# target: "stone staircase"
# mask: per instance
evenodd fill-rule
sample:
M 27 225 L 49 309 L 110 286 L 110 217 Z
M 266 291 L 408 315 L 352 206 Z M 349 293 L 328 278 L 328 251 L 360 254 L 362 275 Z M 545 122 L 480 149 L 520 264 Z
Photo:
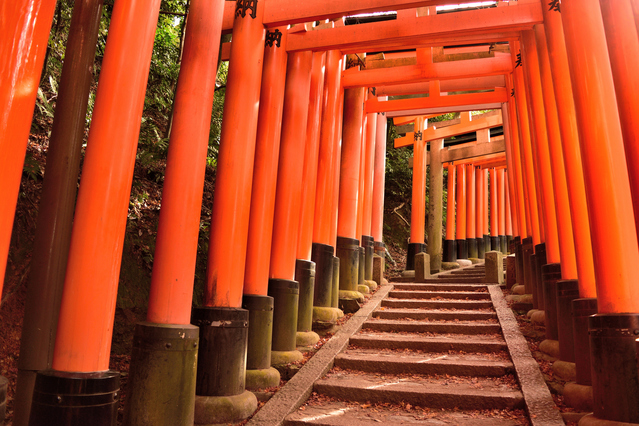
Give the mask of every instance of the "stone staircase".
M 512 313 L 505 305 L 500 287 L 482 283 L 486 272 L 481 265 L 427 278 L 425 283 L 390 283 L 393 287 L 377 305 L 376 309 L 362 319 L 361 327 L 344 341 L 344 349 L 338 352 L 328 373 L 317 376 L 312 385 L 312 393 L 306 402 L 286 417 L 283 425 L 373 425 L 377 424 L 400 425 L 522 425 L 526 424 L 559 425 L 563 423 L 537 368 L 534 386 L 521 377 L 535 364 L 528 351 L 528 359 L 517 355 L 528 350 L 524 339 L 518 334 L 519 339 L 508 338 L 517 326 Z M 509 325 L 509 333 L 501 332 L 505 317 Z M 500 308 L 495 306 L 496 297 Z

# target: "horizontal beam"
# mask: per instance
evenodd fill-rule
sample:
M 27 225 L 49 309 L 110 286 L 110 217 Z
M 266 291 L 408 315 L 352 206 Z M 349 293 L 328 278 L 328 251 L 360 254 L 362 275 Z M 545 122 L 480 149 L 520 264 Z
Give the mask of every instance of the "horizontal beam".
M 501 102 L 495 102 L 491 103 L 479 103 L 470 105 L 466 105 L 442 107 L 438 107 L 406 110 L 386 112 L 386 117 L 391 118 L 409 115 L 421 115 L 434 114 L 439 115 L 452 112 L 474 111 L 483 110 L 489 110 L 501 108 L 502 104 Z
M 403 116 L 412 115 L 424 115 L 418 112 L 412 113 L 409 112 L 432 108 L 442 108 L 451 110 L 462 107 L 464 111 L 471 110 L 471 106 L 478 104 L 499 104 L 508 101 L 508 96 L 506 90 L 502 88 L 496 88 L 494 92 L 486 92 L 444 96 L 436 96 L 421 98 L 384 101 L 379 101 L 375 98 L 367 100 L 365 105 L 367 113 L 384 112 L 403 112 Z M 491 108 L 492 109 L 499 108 L 499 106 Z
M 512 72 L 513 66 L 510 55 L 503 55 L 498 57 L 452 62 L 447 62 L 405 66 L 367 70 L 358 70 L 354 68 L 344 71 L 342 79 L 342 84 L 344 88 L 363 87 L 374 87 L 423 82 L 434 80 L 454 80 L 507 74 Z
M 541 2 L 534 2 L 495 8 L 462 11 L 437 15 L 405 18 L 395 20 L 346 26 L 341 28 L 325 29 L 289 36 L 287 51 L 307 50 L 356 49 L 367 48 L 359 51 L 370 51 L 369 47 L 386 45 L 403 46 L 418 39 L 436 39 L 440 37 L 448 37 L 455 39 L 468 35 L 480 33 L 484 35 L 493 32 L 505 32 L 532 29 L 533 25 L 543 22 Z
M 458 4 L 460 0 L 333 0 L 311 1 L 283 0 L 268 0 L 264 6 L 264 26 L 271 27 L 330 19 L 332 20 L 347 16 L 367 13 L 391 11 L 450 4 Z M 227 0 L 225 4 L 223 24 L 223 31 L 231 31 L 234 19 L 236 2 Z
M 505 141 L 503 137 L 498 137 L 488 142 L 463 146 L 465 147 L 450 147 L 441 151 L 441 160 L 442 164 L 448 163 L 459 164 L 474 163 L 478 161 L 501 161 L 502 157 L 505 159 Z M 427 154 L 427 164 L 430 164 L 430 151 Z M 412 167 L 411 162 L 408 166 Z
M 425 129 L 423 138 L 426 140 L 444 139 L 485 129 L 503 126 L 503 121 L 500 113 L 489 117 L 481 118 L 466 122 L 462 122 L 458 124 L 450 126 L 438 128 L 437 127 Z
M 498 87 L 506 87 L 505 79 L 504 75 L 494 75 L 492 76 L 464 78 L 449 80 L 440 80 L 440 88 L 441 92 L 450 92 L 479 90 L 489 90 Z M 421 82 L 417 83 L 410 83 L 376 87 L 376 94 L 379 96 L 396 96 L 416 94 L 428 94 L 430 90 L 429 82 Z

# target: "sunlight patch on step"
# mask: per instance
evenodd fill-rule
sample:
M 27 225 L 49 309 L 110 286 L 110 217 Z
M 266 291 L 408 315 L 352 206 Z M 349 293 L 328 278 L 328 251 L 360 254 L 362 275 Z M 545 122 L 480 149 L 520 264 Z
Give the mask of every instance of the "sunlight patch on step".
M 428 358 L 424 360 L 418 361 L 418 363 L 425 363 L 430 361 L 442 359 L 447 358 L 447 355 L 442 355 L 444 356 L 441 356 L 433 358 Z

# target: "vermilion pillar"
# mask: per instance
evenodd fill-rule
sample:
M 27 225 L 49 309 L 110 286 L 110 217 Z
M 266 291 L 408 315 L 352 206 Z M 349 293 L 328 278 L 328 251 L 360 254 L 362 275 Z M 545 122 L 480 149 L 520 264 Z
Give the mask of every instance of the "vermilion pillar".
M 298 237 L 297 242 L 297 257 L 295 269 L 295 279 L 299 284 L 299 294 L 297 332 L 297 346 L 311 346 L 319 341 L 319 335 L 312 331 L 314 289 L 315 283 L 315 262 L 311 262 L 314 212 L 319 150 L 320 124 L 321 120 L 326 56 L 324 52 L 313 52 L 310 88 L 308 102 L 308 116 L 306 128 L 304 155 L 304 165 L 301 183 L 302 187 Z
M 237 420 L 247 417 L 257 403 L 245 389 L 245 379 L 249 312 L 241 308 L 245 271 L 252 186 L 265 38 L 265 32 L 262 22 L 264 10 L 264 2 L 238 3 L 235 13 L 224 109 L 224 120 L 222 126 L 209 246 L 206 287 L 204 293 L 204 306 L 193 311 L 192 322 L 200 327 L 200 338 L 196 406 L 196 415 L 201 423 L 214 423 Z M 218 397 L 230 399 L 232 403 L 240 407 L 231 418 L 221 417 L 222 413 L 214 408 Z M 235 343 L 222 346 L 217 343 L 221 338 Z
M 449 164 L 447 168 L 447 199 L 446 222 L 446 234 L 443 252 L 443 262 L 454 262 L 456 258 L 455 221 L 455 199 L 456 201 L 455 192 L 456 186 L 455 184 L 456 168 L 453 164 Z
M 483 210 L 484 188 L 485 187 L 483 170 L 478 167 L 475 171 L 475 237 L 478 249 L 478 257 L 481 259 L 485 258 L 485 245 L 483 236 L 484 208 Z
M 375 149 L 378 113 L 367 113 L 366 125 L 367 127 L 365 134 L 366 140 L 366 149 L 363 156 L 364 166 L 364 174 L 363 178 L 364 186 L 363 196 L 362 229 L 361 244 L 365 250 L 364 279 L 364 284 L 368 285 L 371 290 L 375 289 L 377 284 L 373 282 L 373 267 L 374 239 L 372 235 L 373 184 L 374 174 Z M 372 97 L 374 93 L 370 92 L 368 96 Z
M 490 238 L 489 222 L 490 218 L 489 207 L 489 173 L 488 169 L 482 169 L 481 171 L 483 175 L 483 214 L 482 212 L 483 220 L 483 232 L 484 236 L 485 252 L 492 251 L 492 246 Z
M 337 206 L 332 207 L 336 196 L 334 187 L 339 180 L 334 172 L 339 169 L 338 165 L 341 137 L 340 124 L 342 120 L 341 111 L 342 95 L 341 88 L 342 56 L 341 52 L 334 50 L 326 53 L 326 68 L 321 120 L 319 154 L 317 175 L 313 232 L 312 259 L 316 264 L 314 299 L 313 303 L 315 312 L 332 309 L 335 241 L 333 235 L 335 225 L 333 219 L 334 212 L 336 217 Z M 334 312 L 330 317 L 322 319 L 330 321 L 336 321 L 338 315 Z
M 569 188 L 568 195 L 569 199 L 579 283 L 579 293 L 582 298 L 596 298 L 596 290 L 591 238 L 581 153 L 574 100 L 561 16 L 560 12 L 543 8 L 544 14 L 544 28 L 546 33 L 555 97 L 559 119 L 562 147 L 567 184 Z M 587 367 L 589 376 L 589 364 Z
M 468 252 L 466 228 L 466 179 L 465 167 L 463 164 L 457 166 L 457 205 L 456 232 L 457 254 L 457 259 L 468 259 Z
M 532 142 L 530 136 L 530 132 L 526 91 L 521 65 L 516 67 L 514 73 L 514 86 L 521 145 L 522 147 L 522 161 L 524 180 L 526 188 L 526 196 L 529 201 L 528 213 L 530 217 L 531 233 L 534 245 L 542 243 L 539 219 L 539 212 L 537 196 L 536 174 L 533 159 Z M 514 54 L 520 50 L 517 42 L 510 44 Z
M 524 48 L 522 52 L 524 62 L 523 66 L 530 95 L 531 118 L 534 126 L 534 147 L 533 151 L 537 161 L 537 170 L 539 178 L 538 185 L 541 184 L 541 210 L 543 214 L 543 226 L 545 238 L 544 242 L 547 255 L 546 259 L 548 263 L 560 263 L 560 258 L 554 195 L 553 181 L 548 142 L 548 137 L 541 79 L 534 31 L 524 31 L 522 35 Z
M 0 150 L 1 154 L 0 159 L 0 208 L 0 295 L 2 290 L 21 176 L 40 76 L 47 46 L 49 33 L 56 3 L 54 0 L 18 0 L 3 4 L 2 11 L 3 18 L 0 24 L 0 56 L 4 59 L 0 69 Z
M 541 82 L 543 89 L 543 100 L 547 125 L 549 148 L 549 154 L 552 171 L 554 195 L 554 200 L 556 207 L 556 215 L 558 246 L 561 263 L 562 279 L 577 279 L 577 269 L 568 190 L 565 171 L 561 137 L 552 77 L 545 31 L 543 24 L 535 25 L 535 34 L 537 42 Z M 550 250 L 548 250 L 547 259 L 549 263 L 553 261 Z
M 629 0 L 618 1 L 600 0 L 601 8 L 614 83 L 627 161 L 635 215 L 635 223 L 639 225 L 639 170 L 637 166 L 639 162 L 639 126 L 637 122 L 639 115 L 639 99 L 636 95 L 639 91 L 639 79 L 636 74 L 636 70 L 639 69 L 639 48 L 638 25 L 633 14 L 633 6 Z
M 97 386 L 113 396 L 112 403 L 106 403 L 98 417 L 109 418 L 115 415 L 119 392 L 119 373 L 108 371 L 112 330 L 131 184 L 146 85 L 160 4 L 160 0 L 149 2 L 123 2 L 114 6 L 110 28 L 109 40 L 105 51 L 77 201 L 52 365 L 53 371 L 39 373 L 34 391 L 87 395 Z M 35 401 L 32 407 L 30 423 L 46 425 L 52 416 L 65 416 L 64 407 L 54 407 Z M 69 372 L 88 383 L 80 388 L 70 386 Z M 96 415 L 92 408 L 78 408 L 80 415 Z M 46 388 L 49 376 L 59 385 Z
M 249 311 L 249 320 L 246 367 L 246 387 L 250 390 L 279 384 L 280 376 L 278 371 L 271 367 L 271 359 L 273 312 L 274 300 L 268 295 L 268 284 L 277 175 L 280 143 L 287 61 L 288 56 L 286 51 L 287 37 L 286 26 L 269 30 L 267 34 L 273 41 L 265 44 L 257 132 L 251 199 L 251 205 L 244 280 L 242 307 Z
M 377 253 L 384 257 L 381 253 L 384 249 L 383 242 L 383 228 L 384 206 L 385 173 L 386 155 L 386 143 L 387 121 L 386 117 L 384 113 L 379 113 L 377 117 L 376 142 L 375 147 L 374 173 L 373 196 L 372 225 L 372 235 L 376 244 L 375 246 Z
M 478 253 L 477 242 L 475 238 L 476 230 L 475 228 L 477 212 L 476 214 L 475 170 L 473 163 L 466 165 L 466 192 L 467 196 L 466 199 L 467 203 L 466 216 L 466 228 L 467 234 L 468 256 L 471 258 L 478 258 Z
M 506 194 L 505 175 L 505 171 L 502 167 L 497 170 L 497 183 L 498 205 L 498 235 L 500 239 L 500 248 L 501 252 L 505 254 L 507 253 L 506 242 L 506 235 L 505 231 L 506 225 Z
M 363 121 L 361 139 L 361 144 L 359 168 L 359 178 L 357 212 L 357 218 L 356 233 L 360 241 L 360 245 L 363 247 L 361 239 L 363 228 L 364 204 L 365 177 L 367 145 L 368 143 L 367 135 L 368 125 L 367 127 L 368 115 L 364 110 L 363 113 Z M 367 102 L 370 90 L 366 90 L 364 100 Z M 363 284 L 363 274 L 360 279 L 359 284 Z M 360 251 L 360 257 L 364 255 L 360 249 Z M 360 267 L 363 273 L 363 270 L 362 264 Z M 359 261 L 363 261 L 362 257 Z
M 512 208 L 511 210 L 512 205 L 510 200 L 509 182 L 507 178 L 505 181 L 506 191 L 505 189 L 506 206 L 505 210 L 506 224 L 506 235 L 507 239 L 513 238 L 513 233 Z
M 340 272 L 339 276 L 340 298 L 356 299 L 362 297 L 357 290 L 359 270 L 359 242 L 357 232 L 357 212 L 359 189 L 359 177 L 362 143 L 363 121 L 363 108 L 365 97 L 365 88 L 355 88 L 346 90 L 344 94 L 343 122 L 341 158 L 339 182 L 339 196 L 336 253 L 340 260 Z
M 561 15 L 564 28 L 578 123 L 588 206 L 597 288 L 597 303 L 600 314 L 589 318 L 590 339 L 594 408 L 594 415 L 601 419 L 625 422 L 639 422 L 639 382 L 635 366 L 637 353 L 635 338 L 619 330 L 634 328 L 639 310 L 639 272 L 636 267 L 639 261 L 631 191 L 627 168 L 621 166 L 626 160 L 613 81 L 599 0 L 563 0 Z
M 425 129 L 425 121 L 423 117 L 417 117 L 415 121 L 414 130 L 413 159 L 413 176 L 411 218 L 411 226 L 410 241 L 408 247 L 406 267 L 407 270 L 414 270 L 414 257 L 417 253 L 424 252 L 426 248 L 424 243 L 425 239 L 425 204 L 427 156 L 426 143 L 423 139 L 423 133 Z
M 491 250 L 496 251 L 500 251 L 499 236 L 499 218 L 498 195 L 498 190 L 499 184 L 497 174 L 495 168 L 490 168 L 490 226 L 491 246 Z
M 135 333 L 125 420 L 126 424 L 135 425 L 150 421 L 156 424 L 192 422 L 195 395 L 198 330 L 190 321 L 203 189 L 218 57 L 218 51 L 211 46 L 220 46 L 224 1 L 193 0 L 190 4 L 190 16 L 186 30 L 182 60 L 174 104 L 173 119 L 156 244 L 147 315 L 147 322 L 138 324 Z M 182 338 L 189 340 L 188 349 L 178 354 L 169 350 L 149 350 L 149 344 L 164 346 L 164 341 Z M 181 389 L 171 404 L 166 404 L 166 395 L 160 383 L 172 389 Z M 173 362 L 159 363 L 155 360 L 169 358 Z
M 274 298 L 274 311 L 272 353 L 272 364 L 276 365 L 288 362 L 282 360 L 301 359 L 301 353 L 295 350 L 300 286 L 295 277 L 298 234 L 299 230 L 302 192 L 302 182 L 304 162 L 300 160 L 300 153 L 304 152 L 306 142 L 305 137 L 307 127 L 313 53 L 308 51 L 289 54 L 287 71 L 277 183 L 271 257 L 269 276 L 269 295 Z
M 512 222 L 514 229 L 513 235 L 517 236 L 521 236 L 520 227 L 520 218 L 518 208 L 519 208 L 518 199 L 524 195 L 517 192 L 518 187 L 517 183 L 519 179 L 518 166 L 515 151 L 518 153 L 519 147 L 514 145 L 519 143 L 517 134 L 517 140 L 515 140 L 513 129 L 513 125 L 510 113 L 510 102 L 502 105 L 502 114 L 504 126 L 504 135 L 506 143 L 507 173 L 507 185 L 509 190 L 508 195 L 511 201 L 512 213 Z

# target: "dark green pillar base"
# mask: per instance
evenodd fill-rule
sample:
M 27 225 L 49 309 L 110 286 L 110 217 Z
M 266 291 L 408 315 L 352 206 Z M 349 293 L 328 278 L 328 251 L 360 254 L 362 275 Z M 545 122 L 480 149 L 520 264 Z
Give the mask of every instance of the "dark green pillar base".
M 457 259 L 468 259 L 468 244 L 466 239 L 458 239 L 456 240 L 457 252 Z
M 195 420 L 194 424 L 200 426 L 210 426 L 241 421 L 249 417 L 257 408 L 257 399 L 253 393 L 249 391 L 244 391 L 238 395 L 224 396 L 196 396 L 195 401 Z
M 479 258 L 479 254 L 478 247 L 477 239 L 473 238 L 469 238 L 468 240 L 467 238 L 468 248 L 468 258 L 470 259 Z
M 362 247 L 364 247 L 365 253 L 364 277 L 364 281 L 371 280 L 373 279 L 373 255 L 375 250 L 374 247 L 375 242 L 373 236 L 366 236 L 362 235 Z
M 0 375 L 0 425 L 2 425 L 6 417 L 6 403 L 8 383 L 8 379 Z
M 557 310 L 558 336 L 560 351 L 560 360 L 572 363 L 575 363 L 574 342 L 574 338 L 572 318 L 572 300 L 579 298 L 579 289 L 577 280 L 563 280 L 557 282 L 556 288 L 557 290 Z
M 532 294 L 533 305 L 533 309 L 545 310 L 545 300 L 543 294 L 543 287 L 538 285 L 539 281 L 537 277 L 537 270 L 536 266 L 537 262 L 537 254 L 535 253 L 530 255 L 529 261 L 531 265 L 531 277 L 533 282 L 537 284 L 533 287 L 535 290 Z
M 513 247 L 514 237 L 511 235 L 506 235 L 506 241 L 507 249 L 508 253 L 514 253 L 514 245 Z
M 533 253 L 533 245 L 531 237 L 527 237 L 522 240 L 522 263 L 523 269 L 522 271 L 524 276 L 525 294 L 533 294 L 536 290 L 536 283 L 532 279 L 532 272 L 531 268 L 530 257 Z
M 501 254 L 507 255 L 508 251 L 506 235 L 500 235 L 499 237 L 500 247 L 500 251 L 503 253 Z
M 247 357 L 246 366 L 247 370 L 262 370 L 270 368 L 271 362 L 271 350 L 273 327 L 273 319 L 274 301 L 272 297 L 260 295 L 244 295 L 242 301 L 242 308 L 249 312 L 248 340 L 247 347 Z
M 484 247 L 485 253 L 486 253 L 493 250 L 492 247 L 490 238 L 492 238 L 488 235 L 486 234 L 485 233 L 483 237 L 484 241 Z
M 200 328 L 200 338 L 197 369 L 196 395 L 204 396 L 221 397 L 240 395 L 245 391 L 245 379 L 248 333 L 249 311 L 238 308 L 210 307 L 196 307 L 192 313 L 192 323 Z
M 545 301 L 547 298 L 545 295 L 545 288 L 543 282 L 543 276 L 542 267 L 547 264 L 546 247 L 545 243 L 542 243 L 535 246 L 535 259 L 532 265 L 536 270 L 532 275 L 535 280 L 538 296 L 540 300 L 540 309 L 545 309 Z M 552 296 L 556 298 L 555 294 Z
M 279 386 L 281 377 L 278 370 L 270 366 L 265 369 L 247 369 L 245 381 L 247 390 L 254 391 L 260 390 L 272 387 Z M 269 360 L 271 356 L 269 353 Z
M 117 426 L 117 413 L 120 400 L 120 372 L 114 371 L 87 373 L 69 373 L 50 370 L 37 373 L 29 422 L 29 426 Z
M 485 259 L 485 255 L 486 251 L 485 250 L 485 246 L 483 237 L 479 238 L 475 239 L 477 246 L 477 257 L 480 259 Z
M 297 332 L 311 332 L 312 328 L 313 301 L 314 297 L 315 271 L 315 263 L 311 261 L 306 260 L 296 259 L 295 279 L 299 284 L 298 315 L 297 313 Z M 300 338 L 297 337 L 298 343 Z
M 321 306 L 328 307 L 332 306 L 333 267 L 334 249 L 332 246 L 313 242 L 311 259 L 315 264 L 315 280 L 313 306 Z
M 338 309 L 339 302 L 340 282 L 340 260 L 337 256 L 333 256 L 333 278 L 332 282 L 331 303 L 331 307 Z
M 406 266 L 405 270 L 410 271 L 414 271 L 415 267 L 415 256 L 419 253 L 426 252 L 426 245 L 421 243 L 408 243 L 407 255 Z
M 370 292 L 370 288 L 365 284 L 359 284 L 358 287 L 358 292 L 362 293 L 363 294 L 369 294 Z
M 377 289 L 378 285 L 376 281 L 372 280 L 365 280 L 364 284 L 368 287 L 371 292 L 375 291 Z
M 268 293 L 274 300 L 273 328 L 272 351 L 294 351 L 296 347 L 296 339 L 298 312 L 299 290 L 299 285 L 296 281 L 280 279 L 269 279 L 268 289 Z M 273 365 L 274 360 L 270 361 Z
M 386 258 L 386 254 L 385 243 L 377 241 L 374 241 L 374 254 L 376 254 L 384 259 Z
M 360 246 L 358 249 L 359 260 L 358 267 L 358 286 L 364 284 L 365 276 L 365 248 Z
M 557 281 L 561 280 L 561 267 L 559 263 L 553 263 L 551 264 L 547 264 L 542 267 L 543 287 L 543 292 L 545 304 L 545 321 L 546 339 L 551 340 L 558 340 L 557 311 L 557 297 L 556 287 Z
M 574 346 L 576 370 L 576 384 L 587 386 L 592 386 L 591 371 L 590 346 L 588 331 L 588 318 L 597 313 L 597 298 L 581 298 L 572 301 L 572 319 L 574 338 Z
M 444 240 L 443 245 L 443 262 L 450 263 L 455 262 L 457 258 L 456 247 L 456 240 Z
M 490 236 L 490 241 L 491 251 L 501 251 L 500 239 L 499 236 Z
M 359 241 L 355 239 L 337 236 L 336 256 L 339 258 L 339 290 L 353 291 L 357 290 L 359 271 Z
M 158 324 L 146 322 L 137 323 L 135 331 L 128 383 L 124 422 L 125 426 L 185 426 L 193 424 L 193 416 L 196 381 L 199 332 L 198 327 L 191 325 Z
M 594 416 L 600 419 L 620 422 L 639 423 L 639 377 L 637 365 L 637 344 L 636 339 L 639 332 L 639 314 L 597 314 L 589 317 L 589 327 L 592 373 Z

